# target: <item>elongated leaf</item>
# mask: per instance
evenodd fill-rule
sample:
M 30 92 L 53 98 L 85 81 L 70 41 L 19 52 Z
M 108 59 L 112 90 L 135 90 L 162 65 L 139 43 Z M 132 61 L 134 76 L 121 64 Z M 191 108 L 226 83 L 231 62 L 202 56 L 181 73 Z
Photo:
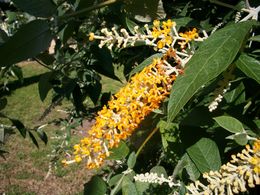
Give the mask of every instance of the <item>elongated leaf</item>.
M 35 137 L 32 132 L 28 131 L 29 135 L 29 136 L 36 147 L 39 148 L 39 145 Z
M 260 35 L 256 35 L 258 36 L 254 36 L 249 39 L 250 40 L 260 42 Z
M 241 104 L 241 103 L 245 102 L 245 88 L 243 82 L 241 82 L 236 88 L 228 92 L 224 95 L 225 100 L 229 103 L 231 103 L 235 105 Z
M 138 195 L 137 190 L 134 184 L 130 179 L 128 176 L 126 176 L 123 178 L 122 185 L 122 194 L 125 195 Z
M 130 0 L 128 1 L 124 1 L 125 5 L 125 8 L 127 12 L 127 14 L 139 21 L 144 22 L 150 22 L 154 19 L 161 19 L 165 18 L 166 15 L 164 10 L 162 1 L 160 0 L 148 0 L 150 1 L 144 0 Z
M 136 156 L 135 152 L 132 152 L 129 157 L 127 161 L 127 163 L 128 167 L 132 169 L 135 165 L 136 161 Z
M 93 5 L 95 1 L 96 0 L 86 0 L 88 1 L 84 0 L 80 0 L 76 9 L 76 10 L 80 10 L 85 8 L 93 6 Z
M 24 125 L 23 123 L 18 120 L 14 119 L 10 119 L 9 117 L 9 119 L 13 124 L 19 131 L 21 135 L 25 138 L 26 136 L 27 130 Z
M 112 178 L 111 179 L 109 182 L 113 182 L 114 187 L 111 191 L 110 195 L 113 195 L 118 193 L 118 190 L 119 192 L 122 188 L 122 183 L 123 179 L 127 176 L 124 174 L 121 174 L 117 175 Z M 114 183 L 115 182 L 117 183 Z
M 52 72 L 48 72 L 44 74 L 40 77 L 39 83 L 38 81 L 38 89 L 41 101 L 44 101 L 47 96 L 48 92 L 52 89 L 52 84 L 50 82 L 51 78 L 53 75 L 53 73 Z
M 13 66 L 12 69 L 12 71 L 14 74 L 19 80 L 19 81 L 23 82 L 23 75 L 22 68 L 18 66 Z
M 138 195 L 140 195 L 145 194 L 145 190 L 146 192 L 149 188 L 150 183 L 145 182 L 135 181 L 135 186 L 138 193 Z
M 194 181 L 198 179 L 200 175 L 200 173 L 198 169 L 195 165 L 190 158 L 186 152 L 179 161 L 177 165 L 175 166 L 173 176 L 175 176 L 180 175 L 183 171 L 185 169 L 188 175 L 190 180 Z
M 41 140 L 46 144 L 47 144 L 48 140 L 47 134 L 41 129 L 37 129 L 37 133 Z
M 129 153 L 129 149 L 128 147 L 124 142 L 120 142 L 120 145 L 116 148 L 111 149 L 111 155 L 106 159 L 115 160 L 119 160 L 125 158 L 128 154 Z
M 199 141 L 192 146 L 187 149 L 187 152 L 189 156 L 201 173 L 207 172 L 211 170 L 217 170 L 219 169 L 221 165 L 221 161 L 219 151 L 217 146 L 215 142 L 210 139 L 206 138 L 201 138 Z
M 17 7 L 30 14 L 35 16 L 42 17 L 48 17 L 52 16 L 55 12 L 56 11 L 56 7 L 52 0 L 16 0 L 12 0 L 12 1 Z
M 138 26 L 135 22 L 127 18 L 126 19 L 126 24 L 127 26 L 129 31 L 134 35 L 135 33 L 134 27 L 137 26 Z M 145 32 L 141 29 L 139 29 L 139 33 L 140 31 L 143 35 L 144 33 Z
M 168 108 L 168 121 L 172 121 L 178 113 L 189 100 L 201 87 L 212 79 L 216 77 L 230 65 L 235 58 L 248 32 L 252 28 L 252 23 L 246 22 L 228 26 L 218 31 L 206 40 L 204 42 L 188 63 L 184 73 L 182 76 L 179 76 L 173 86 L 169 101 Z
M 164 167 L 160 166 L 154 166 L 150 171 L 150 173 L 158 173 L 156 174 L 160 177 L 162 174 L 165 178 L 168 177 L 167 173 Z
M 49 54 L 46 50 L 45 52 L 43 52 L 36 56 L 37 59 L 41 61 L 45 64 L 47 65 L 51 65 L 55 60 L 54 56 Z
M 4 32 L 1 28 L 0 30 L 0 46 L 5 42 L 8 40 L 8 36 L 5 31 Z
M 221 116 L 213 118 L 219 125 L 230 132 L 235 133 L 243 132 L 244 130 L 242 123 L 238 120 L 237 119 L 230 116 Z
M 7 99 L 6 98 L 2 98 L 1 100 L 0 98 L 0 110 L 4 109 L 7 104 Z
M 0 67 L 3 66 L 9 66 L 13 64 L 29 58 L 33 57 L 48 48 L 52 39 L 52 35 L 47 21 L 41 20 L 35 20 L 21 27 L 16 34 L 8 39 L 5 43 L 0 46 Z
M 247 134 L 246 133 L 242 133 L 237 135 L 236 136 L 235 134 L 234 139 L 238 144 L 243 146 L 247 144 L 248 143 Z
M 123 174 L 118 174 L 114 176 L 110 179 L 108 184 L 109 186 L 113 186 L 117 185 L 120 180 L 123 176 Z
M 97 176 L 93 176 L 89 182 L 84 185 L 84 194 L 91 195 L 104 195 L 106 192 L 106 184 L 103 180 L 103 179 Z
M 195 22 L 192 18 L 188 17 L 183 17 L 179 18 L 174 18 L 173 21 L 176 22 L 177 25 L 176 28 L 178 30 L 181 28 L 179 27 L 189 26 L 195 23 Z
M 238 59 L 235 63 L 240 70 L 244 72 L 247 76 L 255 80 L 260 84 L 260 62 L 254 58 L 247 55 L 247 54 L 244 53 L 240 55 Z
M 97 60 L 94 64 L 93 68 L 99 73 L 116 80 L 119 80 L 115 74 L 114 69 L 114 67 L 112 61 L 113 61 L 112 58 L 110 51 L 106 48 L 99 48 L 95 45 L 94 44 L 91 48 L 91 51 L 92 49 L 94 55 Z
M 160 53 L 156 53 L 158 54 L 155 54 L 151 56 L 146 59 L 140 64 L 133 69 L 130 73 L 130 76 L 138 72 L 139 72 L 144 68 L 152 63 L 154 59 L 159 58 L 160 58 L 164 55 Z

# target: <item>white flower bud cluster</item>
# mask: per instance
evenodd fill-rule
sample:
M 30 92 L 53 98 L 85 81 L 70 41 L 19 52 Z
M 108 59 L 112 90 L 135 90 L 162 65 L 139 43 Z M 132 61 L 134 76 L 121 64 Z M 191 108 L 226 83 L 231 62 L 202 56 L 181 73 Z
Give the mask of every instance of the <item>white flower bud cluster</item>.
M 218 94 L 216 98 L 215 96 L 215 98 L 210 104 L 208 107 L 209 111 L 211 112 L 217 109 L 217 108 L 219 104 L 222 100 L 223 99 L 223 95 L 228 91 L 231 85 L 231 84 L 229 81 L 228 84 L 227 88 L 222 89 L 221 93 L 219 89 L 220 89 L 222 88 L 218 88 L 215 92 L 219 92 L 222 94 Z
M 135 26 L 134 29 L 135 34 L 134 35 L 130 35 L 127 31 L 127 30 L 123 28 L 122 28 L 119 33 L 114 26 L 111 30 L 110 32 L 107 28 L 103 28 L 100 32 L 104 34 L 104 36 L 100 36 L 94 35 L 94 39 L 99 39 L 101 40 L 99 46 L 101 48 L 105 45 L 111 50 L 113 46 L 115 46 L 119 48 L 124 48 L 128 46 L 134 46 L 138 41 L 142 41 L 150 45 L 151 43 L 152 42 L 147 42 L 145 41 L 153 38 L 152 35 L 150 35 L 142 34 L 139 30 L 139 26 Z
M 204 37 L 194 36 L 199 33 L 193 31 L 193 34 L 187 35 L 184 37 L 180 35 L 175 27 L 176 23 L 171 21 L 166 21 L 162 29 L 159 25 L 150 30 L 150 27 L 146 24 L 142 30 L 139 26 L 135 26 L 130 33 L 124 28 L 118 30 L 114 27 L 110 30 L 104 27 L 101 31 L 102 35 L 95 35 L 94 33 L 90 33 L 89 41 L 96 39 L 100 40 L 99 47 L 107 46 L 108 49 L 112 50 L 113 47 L 124 48 L 137 45 L 139 43 L 151 46 L 157 51 L 162 53 L 166 53 L 170 49 L 176 53 L 177 59 L 179 61 L 181 61 L 181 65 L 183 68 L 192 56 L 194 52 L 189 42 L 192 40 L 194 41 L 201 42 L 205 40 L 208 36 L 204 30 L 203 33 Z M 184 45 L 189 49 L 187 51 L 185 47 L 184 49 Z M 180 44 L 184 44 L 183 45 L 180 49 Z M 166 29 L 170 31 L 166 31 Z
M 170 176 L 167 178 L 166 179 L 162 173 L 159 177 L 157 173 L 148 173 L 148 172 L 144 174 L 138 174 L 134 176 L 134 180 L 137 181 L 146 183 L 150 183 L 150 184 L 152 183 L 162 185 L 163 183 L 167 183 L 169 186 L 170 187 L 176 186 L 180 186 L 180 183 L 174 183 L 173 181 L 173 177 Z
M 259 176 L 260 170 L 260 142 L 259 140 L 255 142 L 254 150 L 253 148 L 252 150 L 248 144 L 245 149 L 241 151 L 243 152 L 232 156 L 232 160 L 228 163 L 224 165 L 222 165 L 219 171 L 211 171 L 208 173 L 204 173 L 203 176 L 209 184 L 205 185 L 199 181 L 196 181 L 185 188 L 189 191 L 185 194 L 200 195 L 205 195 L 203 194 L 212 195 L 229 195 L 238 194 L 239 192 L 243 192 L 247 191 L 247 187 L 253 188 L 260 184 L 260 180 Z
M 238 11 L 235 16 L 235 23 L 238 23 L 240 21 L 241 17 L 241 13 L 242 12 Z
M 230 81 L 234 79 L 234 75 L 232 74 L 234 69 L 233 65 L 231 68 L 226 71 L 225 71 L 223 75 L 224 79 L 219 81 L 218 83 L 219 87 L 215 89 L 214 93 L 213 91 L 214 96 L 214 100 L 209 104 L 208 108 L 210 112 L 216 110 L 219 104 L 222 100 L 225 93 L 229 90 L 231 85 Z
M 224 22 L 221 22 L 219 23 L 215 26 L 211 32 L 211 34 L 212 34 L 218 30 L 218 29 L 224 25 Z

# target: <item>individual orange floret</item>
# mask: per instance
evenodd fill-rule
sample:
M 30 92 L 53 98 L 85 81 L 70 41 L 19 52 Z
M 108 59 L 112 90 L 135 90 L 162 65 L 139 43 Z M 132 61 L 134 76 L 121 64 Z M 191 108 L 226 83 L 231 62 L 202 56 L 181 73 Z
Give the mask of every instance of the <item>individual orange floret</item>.
M 199 37 L 199 35 L 196 28 L 193 28 L 191 32 L 191 30 L 189 31 L 187 31 L 183 33 L 179 33 L 179 37 L 180 36 L 186 40 L 180 41 L 177 43 L 180 45 L 181 49 L 184 49 L 185 48 L 187 43 Z

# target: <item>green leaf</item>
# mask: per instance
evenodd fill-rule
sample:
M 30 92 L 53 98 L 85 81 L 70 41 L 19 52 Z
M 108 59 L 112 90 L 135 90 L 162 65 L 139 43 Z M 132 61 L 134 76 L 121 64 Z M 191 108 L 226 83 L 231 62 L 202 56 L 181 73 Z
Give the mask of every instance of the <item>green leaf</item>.
M 95 0 L 86 0 L 88 1 L 84 0 L 79 0 L 78 6 L 77 6 L 76 10 L 80 10 L 91 6 L 94 4 Z
M 207 172 L 211 170 L 217 170 L 219 169 L 221 165 L 221 161 L 219 151 L 217 146 L 215 142 L 208 138 L 201 138 L 199 141 L 187 149 L 187 152 L 189 156 L 201 173 Z
M 52 54 L 51 56 L 48 52 L 43 52 L 36 56 L 37 59 L 41 61 L 46 65 L 50 65 L 53 64 L 54 60 L 55 62 L 55 58 Z
M 187 64 L 183 75 L 179 76 L 174 84 L 170 95 L 168 107 L 168 121 L 172 121 L 183 107 L 198 90 L 205 84 L 216 77 L 228 67 L 232 63 L 241 47 L 246 36 L 248 32 L 251 28 L 253 23 L 249 22 L 245 22 L 228 26 L 216 32 L 201 44 L 201 47 L 196 51 L 194 55 Z
M 186 163 L 185 167 L 184 167 L 186 170 L 189 176 L 189 179 L 193 181 L 195 181 L 200 177 L 200 173 L 198 169 L 194 163 L 193 163 L 191 159 L 186 152 L 183 157 L 183 159 Z
M 106 192 L 106 184 L 103 180 L 103 179 L 97 176 L 93 176 L 89 182 L 84 185 L 84 194 L 91 195 L 104 195 Z
M 173 21 L 176 22 L 176 29 L 179 30 L 181 26 L 182 27 L 187 27 L 192 26 L 194 27 L 195 22 L 192 18 L 188 17 L 183 17 L 179 18 L 174 18 Z
M 88 89 L 89 93 L 88 91 L 89 96 L 94 104 L 97 104 L 99 98 L 102 90 L 102 86 L 100 82 L 97 82 L 93 83 L 93 85 L 89 86 Z
M 258 36 L 254 36 L 249 39 L 249 40 L 253 41 L 260 42 L 260 35 L 256 35 Z
M 0 29 L 0 46 L 5 42 L 7 41 L 9 37 L 8 36 L 4 30 Z
M 38 84 L 38 89 L 41 101 L 44 101 L 48 94 L 48 93 L 52 88 L 53 87 L 50 81 L 53 76 L 53 72 L 46 72 L 48 73 L 44 73 L 40 78 Z
M 14 74 L 19 80 L 19 81 L 23 82 L 23 75 L 22 68 L 18 66 L 13 66 L 12 69 L 12 71 Z
M 29 135 L 29 136 L 34 144 L 35 144 L 35 145 L 38 149 L 39 147 L 38 143 L 36 139 L 32 133 L 33 132 L 28 131 Z
M 138 26 L 136 23 L 131 20 L 127 18 L 126 19 L 126 24 L 128 28 L 128 29 L 133 35 L 136 34 L 134 28 L 136 26 Z M 145 32 L 141 31 L 141 29 L 138 30 L 142 33 L 143 33 Z
M 244 131 L 244 130 L 243 126 L 241 122 L 235 118 L 230 116 L 221 116 L 213 118 L 221 127 L 227 130 L 232 133 L 240 133 Z
M 118 174 L 114 176 L 110 179 L 108 184 L 110 185 L 108 186 L 113 186 L 117 185 L 120 180 L 123 176 L 123 174 Z
M 234 139 L 236 142 L 238 144 L 243 146 L 247 144 L 248 140 L 247 138 L 247 134 L 245 133 L 241 133 L 237 135 L 234 135 Z
M 159 58 L 160 58 L 164 55 L 160 53 L 156 53 L 158 54 L 155 54 L 145 59 L 142 63 L 137 66 L 130 72 L 130 76 L 138 72 L 139 72 L 144 69 L 144 68 L 152 63 L 154 59 Z
M 135 181 L 136 191 L 137 189 L 138 195 L 142 195 L 146 193 L 144 192 L 149 189 L 149 187 L 150 183 L 145 182 Z
M 239 69 L 243 72 L 249 77 L 253 79 L 259 83 L 260 85 L 260 62 L 256 59 L 247 55 L 247 54 L 244 53 L 240 55 L 238 59 L 235 63 Z
M 181 124 L 182 125 L 183 125 L 191 127 L 195 127 L 208 126 L 214 123 L 214 121 L 212 119 L 211 115 L 208 110 L 209 109 L 203 106 L 199 106 L 192 109 L 191 110 L 186 117 L 182 119 Z
M 13 124 L 19 131 L 21 135 L 25 138 L 26 136 L 27 130 L 23 124 L 23 123 L 18 120 L 9 118 L 9 119 Z
M 85 111 L 85 106 L 83 105 L 84 97 L 81 91 L 79 84 L 75 84 L 75 86 L 72 93 L 73 99 L 73 103 L 75 107 L 77 113 L 81 112 L 79 111 L 85 112 L 86 110 Z
M 127 159 L 127 164 L 130 169 L 131 169 L 135 166 L 136 160 L 136 156 L 135 152 L 132 152 L 129 156 L 128 161 Z
M 124 158 L 128 155 L 129 151 L 129 149 L 127 145 L 125 144 L 126 143 L 121 141 L 118 147 L 116 148 L 114 148 L 110 150 L 111 154 L 110 155 L 107 159 L 112 160 L 120 160 Z
M 67 44 L 66 43 L 71 36 L 72 36 L 75 29 L 76 29 L 76 25 L 74 21 L 72 22 L 70 22 L 67 24 L 66 25 L 60 32 L 59 34 L 60 40 L 61 40 L 63 44 Z
M 168 177 L 167 173 L 164 167 L 160 166 L 154 166 L 150 171 L 150 173 L 158 173 L 156 174 L 160 177 L 162 174 L 165 178 Z
M 52 0 L 36 0 L 38 1 L 32 0 L 12 0 L 12 1 L 17 7 L 26 12 L 34 16 L 41 17 L 48 17 L 52 16 L 55 12 L 56 11 L 56 7 Z
M 191 2 L 189 1 L 182 10 L 180 14 L 179 15 L 183 17 L 185 17 L 187 15 L 189 6 Z
M 15 21 L 16 19 L 17 21 L 17 18 L 18 12 L 8 11 L 9 10 L 6 11 L 7 21 L 9 24 Z
M 41 129 L 38 128 L 36 131 L 41 140 L 46 144 L 47 144 L 48 140 L 47 134 Z
M 115 187 L 112 189 L 111 188 L 111 192 L 110 195 L 114 195 L 118 193 L 122 188 L 122 182 L 125 176 L 126 178 L 126 175 L 124 174 L 119 174 L 112 178 L 111 179 L 109 182 L 111 181 L 112 183 Z
M 5 98 L 1 98 L 0 101 L 0 110 L 4 109 L 7 104 L 7 99 Z
M 35 20 L 21 27 L 16 34 L 8 39 L 8 41 L 1 45 L 0 48 L 0 67 L 3 66 L 9 66 L 13 64 L 27 59 L 35 56 L 48 48 L 52 39 L 52 35 L 47 21 L 41 20 Z
M 124 1 L 125 5 L 125 9 L 127 14 L 139 21 L 144 22 L 150 22 L 154 19 L 161 19 L 165 18 L 166 15 L 164 10 L 163 5 L 161 0 L 148 0 L 150 1 L 144 0 L 132 0 L 128 1 Z
M 168 144 L 168 142 L 175 142 L 178 136 L 177 133 L 178 128 L 178 124 L 174 123 L 170 123 L 162 120 L 161 119 L 157 125 L 158 126 L 160 130 L 161 136 L 163 147 L 166 151 L 167 150 Z
M 235 105 L 241 104 L 241 103 L 245 102 L 245 88 L 243 82 L 240 82 L 240 84 L 232 90 L 227 92 L 224 96 L 224 97 L 227 102 L 227 103 L 231 103 Z
M 114 67 L 112 61 L 113 61 L 112 58 L 110 51 L 106 48 L 99 48 L 98 46 L 94 45 L 92 46 L 91 47 L 91 52 L 92 50 L 94 56 L 97 60 L 94 64 L 93 69 L 97 71 L 97 72 L 113 79 L 119 80 L 115 74 L 114 71 Z
M 126 176 L 123 178 L 122 185 L 122 194 L 125 195 L 138 195 L 137 190 L 134 183 L 132 182 L 128 176 Z

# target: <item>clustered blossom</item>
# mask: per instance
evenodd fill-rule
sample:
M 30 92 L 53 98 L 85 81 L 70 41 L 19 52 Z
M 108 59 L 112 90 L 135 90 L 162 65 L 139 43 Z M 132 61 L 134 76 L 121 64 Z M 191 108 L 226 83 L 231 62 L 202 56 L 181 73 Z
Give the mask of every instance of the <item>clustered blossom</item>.
M 194 41 L 200 42 L 205 40 L 208 36 L 204 30 L 203 33 L 204 37 L 200 37 L 197 29 L 194 28 L 185 32 L 178 32 L 176 28 L 176 23 L 169 19 L 167 21 L 163 21 L 155 20 L 151 29 L 148 27 L 147 23 L 142 30 L 138 25 L 133 28 L 134 34 L 128 33 L 126 29 L 116 30 L 115 26 L 110 30 L 104 27 L 101 31 L 102 35 L 95 35 L 94 33 L 90 33 L 89 40 L 92 41 L 95 39 L 100 40 L 99 48 L 101 48 L 106 45 L 110 50 L 114 47 L 123 48 L 129 46 L 133 46 L 139 42 L 142 42 L 146 45 L 154 47 L 154 49 L 162 53 L 166 53 L 170 49 L 176 53 L 176 57 L 181 61 L 181 66 L 184 67 L 187 62 L 192 56 L 194 52 L 191 47 L 191 42 Z M 188 48 L 190 50 L 185 50 Z
M 133 76 L 130 81 L 125 87 L 121 88 L 119 92 L 115 94 L 111 101 L 99 112 L 94 125 L 88 132 L 87 136 L 74 146 L 74 159 L 68 161 L 64 160 L 63 163 L 68 164 L 82 161 L 83 159 L 87 159 L 87 169 L 99 168 L 103 163 L 106 157 L 110 155 L 109 149 L 113 148 L 118 146 L 121 140 L 127 139 L 134 131 L 145 117 L 155 109 L 159 108 L 160 104 L 168 95 L 173 82 L 181 71 L 177 68 L 172 66 L 167 62 L 166 57 L 161 59 L 154 59 L 153 63 L 146 67 L 139 73 Z
M 127 47 L 129 44 L 134 46 L 137 41 L 144 41 L 146 45 L 153 46 L 155 49 L 164 54 L 164 57 L 153 60 L 153 63 L 146 67 L 139 73 L 133 76 L 128 84 L 119 91 L 98 114 L 94 126 L 87 132 L 87 136 L 74 146 L 74 159 L 70 160 L 64 160 L 63 163 L 68 164 L 76 162 L 80 162 L 85 158 L 87 162 L 87 168 L 91 169 L 100 167 L 108 156 L 110 156 L 110 149 L 118 146 L 121 140 L 127 139 L 134 131 L 145 117 L 160 106 L 160 103 L 168 96 L 172 85 L 177 76 L 182 72 L 184 66 L 191 57 L 193 53 L 188 53 L 185 49 L 186 47 L 190 48 L 190 41 L 202 41 L 205 39 L 199 37 L 196 29 L 182 33 L 178 33 L 175 27 L 176 23 L 170 20 L 162 22 L 155 20 L 151 31 L 147 25 L 144 26 L 146 33 L 142 33 L 138 26 L 134 27 L 134 35 L 130 35 L 125 29 L 121 29 L 120 33 L 113 27 L 110 32 L 106 27 L 100 31 L 105 35 L 101 37 L 90 32 L 89 41 L 96 39 L 100 40 L 99 47 L 107 46 L 111 50 L 113 46 L 122 47 Z M 169 59 L 174 60 L 174 66 L 168 63 Z M 173 47 L 178 43 L 176 48 Z M 180 43 L 185 41 L 185 44 Z
M 187 185 L 187 190 L 188 190 L 187 194 L 202 195 L 214 195 L 225 194 L 229 195 L 236 194 L 240 192 L 244 192 L 247 191 L 247 188 L 253 188 L 257 185 L 260 185 L 260 140 L 258 139 L 254 144 L 252 149 L 249 145 L 246 145 L 246 148 L 236 155 L 232 155 L 232 159 L 228 164 L 222 165 L 219 171 L 211 171 L 208 173 L 204 173 L 203 176 L 209 184 L 205 185 L 199 181 L 196 181 L 188 186 Z
M 153 184 L 151 183 L 162 185 L 164 183 L 166 183 L 170 186 L 168 187 L 180 186 L 180 183 L 174 183 L 173 177 L 170 176 L 166 178 L 162 173 L 160 177 L 157 173 L 148 173 L 148 172 L 144 174 L 137 174 L 134 176 L 134 180 L 137 181 L 147 183 Z

